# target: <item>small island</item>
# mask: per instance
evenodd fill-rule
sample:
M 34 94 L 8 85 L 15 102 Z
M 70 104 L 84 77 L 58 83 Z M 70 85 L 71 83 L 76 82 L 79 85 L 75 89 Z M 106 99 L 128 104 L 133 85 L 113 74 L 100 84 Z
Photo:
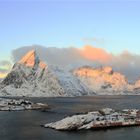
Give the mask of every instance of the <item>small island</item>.
M 14 99 L 0 98 L 0 111 L 15 111 L 30 110 L 36 110 L 43 109 L 47 109 L 49 108 L 47 104 L 38 103 L 34 103 L 28 100 L 20 99 Z
M 102 109 L 97 111 L 89 112 L 85 114 L 81 114 L 77 115 L 69 116 L 59 121 L 51 123 L 45 124 L 44 127 L 48 128 L 52 128 L 58 130 L 74 130 L 91 129 L 95 130 L 99 129 L 103 129 L 121 127 L 138 126 L 140 126 L 140 110 L 136 109 L 128 109 L 118 110 L 114 110 L 110 108 L 104 108 Z

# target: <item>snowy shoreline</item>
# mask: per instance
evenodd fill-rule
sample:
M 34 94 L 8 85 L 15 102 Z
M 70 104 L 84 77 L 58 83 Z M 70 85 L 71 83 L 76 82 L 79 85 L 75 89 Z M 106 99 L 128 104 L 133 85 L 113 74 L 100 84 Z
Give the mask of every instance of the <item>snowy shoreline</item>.
M 77 115 L 69 116 L 59 121 L 50 123 L 44 125 L 44 127 L 49 128 L 50 128 L 62 131 L 80 130 L 87 129 L 91 129 L 95 130 L 102 129 L 114 128 L 121 127 L 138 126 L 140 126 L 140 110 L 136 109 L 125 109 L 118 111 L 116 111 L 110 108 L 105 108 L 97 111 L 89 112 L 85 114 L 81 114 Z
M 45 109 L 49 109 L 49 106 L 47 104 L 39 103 L 34 103 L 28 100 L 20 99 L 16 99 L 4 98 L 0 98 L 0 111 L 15 111 L 30 110 L 36 110 Z

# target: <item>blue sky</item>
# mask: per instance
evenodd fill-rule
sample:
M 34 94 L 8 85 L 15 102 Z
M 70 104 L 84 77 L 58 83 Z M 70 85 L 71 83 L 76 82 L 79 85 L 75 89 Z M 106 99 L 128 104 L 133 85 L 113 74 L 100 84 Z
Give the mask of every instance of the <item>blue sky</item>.
M 96 1 L 94 0 L 57 0 L 16 0 L 0 0 L 0 60 L 5 59 L 9 59 L 10 54 L 12 50 L 22 46 L 37 44 L 46 46 L 51 47 L 51 46 L 60 47 L 68 47 L 73 46 L 78 47 L 82 47 L 86 44 L 90 44 L 97 47 L 103 48 L 108 51 L 114 53 L 119 53 L 124 50 L 139 54 L 140 42 L 140 1 L 114 0 L 116 1 L 107 0 L 109 1 L 103 0 Z

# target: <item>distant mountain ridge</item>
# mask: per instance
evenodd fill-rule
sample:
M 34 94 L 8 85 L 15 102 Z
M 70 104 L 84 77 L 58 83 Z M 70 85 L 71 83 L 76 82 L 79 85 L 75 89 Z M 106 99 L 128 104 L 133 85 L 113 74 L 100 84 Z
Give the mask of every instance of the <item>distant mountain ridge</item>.
M 74 75 L 84 83 L 86 84 L 88 88 L 92 89 L 99 94 L 114 94 L 112 93 L 118 94 L 122 94 L 130 88 L 130 85 L 129 85 L 125 76 L 117 72 L 114 72 L 112 68 L 110 67 L 102 67 L 97 69 L 90 67 L 80 67 L 82 68 L 75 69 L 73 72 Z
M 26 54 L 22 58 L 21 60 L 14 64 L 14 65 L 10 73 L 1 81 L 0 88 L 0 95 L 3 96 L 18 96 L 41 97 L 50 97 L 65 96 L 70 97 L 77 96 L 81 96 L 104 95 L 125 95 L 130 94 L 134 95 L 140 93 L 140 80 L 138 81 L 133 85 L 128 83 L 126 77 L 118 72 L 114 72 L 112 68 L 111 67 L 107 67 L 95 68 L 89 66 L 85 66 L 75 69 L 71 71 L 66 71 L 54 66 L 49 66 L 42 61 L 40 59 L 37 54 L 35 50 L 31 50 Z

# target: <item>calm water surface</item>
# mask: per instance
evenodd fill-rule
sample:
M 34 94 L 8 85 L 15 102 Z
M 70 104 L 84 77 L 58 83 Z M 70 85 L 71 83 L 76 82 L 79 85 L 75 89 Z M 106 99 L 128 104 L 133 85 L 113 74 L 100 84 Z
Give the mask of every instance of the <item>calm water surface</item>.
M 65 98 L 31 98 L 32 101 L 37 102 L 47 103 L 53 108 L 47 111 L 30 111 L 8 112 L 0 112 L 0 140 L 140 140 L 140 127 L 119 128 L 115 129 L 110 129 L 97 131 L 89 130 L 85 131 L 69 132 L 63 132 L 57 131 L 50 129 L 41 127 L 40 125 L 43 124 L 61 119 L 67 115 L 71 115 L 77 113 L 90 111 L 100 109 L 104 107 L 110 107 L 115 109 L 132 108 L 136 108 L 140 109 L 140 96 L 102 96 L 98 97 L 87 97 Z

